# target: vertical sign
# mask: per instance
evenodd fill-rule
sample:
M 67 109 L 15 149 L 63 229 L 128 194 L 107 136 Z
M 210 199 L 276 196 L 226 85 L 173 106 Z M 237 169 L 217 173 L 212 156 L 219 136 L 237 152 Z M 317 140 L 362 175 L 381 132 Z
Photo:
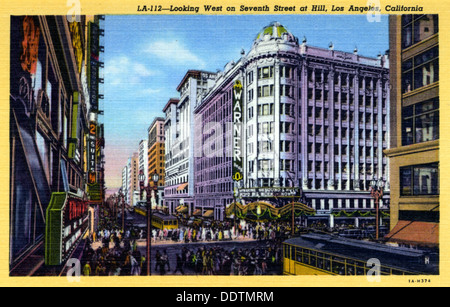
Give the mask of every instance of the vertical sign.
M 236 80 L 233 89 L 233 149 L 232 153 L 233 157 L 232 159 L 233 163 L 232 169 L 233 168 L 232 177 L 235 182 L 237 182 L 243 179 L 243 173 L 242 150 L 242 117 L 243 113 L 242 110 L 243 106 L 242 101 L 242 84 L 240 80 Z
M 83 51 L 81 35 L 81 24 L 78 22 L 73 22 L 69 24 L 69 25 L 72 41 L 72 45 L 74 52 L 75 57 L 78 70 L 78 73 L 81 73 L 81 71 L 83 64 Z
M 89 126 L 88 145 L 88 184 L 92 184 L 96 183 L 96 137 L 97 125 L 95 122 L 91 122 Z
M 93 22 L 89 22 L 89 47 L 88 51 L 90 54 L 90 60 L 88 66 L 89 69 L 88 74 L 88 80 L 90 91 L 90 96 L 91 112 L 98 112 L 98 82 L 99 60 L 99 26 Z
M 39 26 L 35 24 L 34 18 L 28 16 L 23 19 L 23 39 L 22 44 L 23 52 L 20 57 L 21 65 L 23 70 L 28 72 L 32 74 L 36 74 L 36 71 L 38 59 L 38 50 L 39 46 L 40 30 Z

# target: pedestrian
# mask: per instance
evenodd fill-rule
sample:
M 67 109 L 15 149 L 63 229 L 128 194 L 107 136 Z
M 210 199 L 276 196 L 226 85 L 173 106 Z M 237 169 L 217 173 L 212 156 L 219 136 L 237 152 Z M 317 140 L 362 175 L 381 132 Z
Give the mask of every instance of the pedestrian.
M 140 269 L 141 275 L 143 271 L 146 264 L 146 259 L 144 255 L 141 255 L 140 262 Z
M 171 272 L 170 271 L 170 264 L 169 259 L 167 253 L 167 252 L 168 251 L 164 250 L 163 255 L 161 257 L 161 262 L 165 270 L 165 266 L 167 265 L 167 271 Z
M 177 273 L 179 271 L 184 275 L 183 267 L 184 263 L 183 262 L 182 257 L 179 253 L 179 255 L 177 255 L 177 261 L 176 268 L 173 273 L 173 274 Z
M 130 255 L 131 272 L 131 275 L 136 276 L 140 275 L 138 262 L 137 262 L 136 258 Z
M 156 252 L 155 258 L 156 262 L 155 267 L 155 271 L 157 271 L 158 267 L 161 267 L 161 255 L 158 249 Z
M 85 265 L 83 269 L 83 275 L 88 277 L 88 275 L 89 277 L 92 271 L 89 260 Z

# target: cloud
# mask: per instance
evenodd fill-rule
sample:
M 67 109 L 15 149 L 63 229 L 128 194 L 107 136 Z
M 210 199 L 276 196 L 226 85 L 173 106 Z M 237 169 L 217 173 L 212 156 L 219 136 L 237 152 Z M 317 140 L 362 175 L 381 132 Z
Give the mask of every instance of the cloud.
M 161 92 L 161 89 L 157 89 L 147 88 L 149 89 L 144 89 L 138 92 L 138 95 L 141 96 L 152 95 L 157 94 Z
M 145 50 L 145 52 L 155 56 L 162 60 L 167 61 L 167 63 L 176 65 L 181 64 L 186 64 L 203 67 L 206 65 L 205 61 L 196 55 L 185 46 L 177 40 L 172 41 L 159 41 L 151 43 Z
M 104 71 L 105 79 L 109 79 L 108 84 L 114 85 L 118 85 L 126 83 L 143 83 L 144 78 L 152 76 L 157 75 L 157 72 L 150 69 L 142 63 L 132 61 L 129 57 L 125 56 L 118 56 L 111 59 L 105 63 L 105 67 Z

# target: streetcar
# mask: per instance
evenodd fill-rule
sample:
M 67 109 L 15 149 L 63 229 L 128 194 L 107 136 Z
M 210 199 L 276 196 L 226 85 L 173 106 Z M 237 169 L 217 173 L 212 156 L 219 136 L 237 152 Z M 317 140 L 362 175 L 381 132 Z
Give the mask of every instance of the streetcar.
M 178 218 L 172 215 L 163 212 L 152 210 L 152 226 L 161 230 L 166 229 L 171 230 L 179 228 L 178 223 Z M 147 210 L 146 208 L 138 207 L 139 206 L 135 207 L 135 212 L 143 216 L 147 216 Z
M 306 234 L 299 237 L 292 238 L 283 242 L 283 275 L 344 275 L 348 276 L 363 275 L 367 275 L 369 271 L 373 272 L 374 268 L 379 268 L 379 275 L 435 275 L 439 274 L 438 263 L 438 255 L 422 250 L 393 246 L 380 243 L 344 238 L 337 236 L 325 234 Z
M 152 226 L 159 229 L 163 230 L 164 229 L 173 230 L 178 228 L 178 219 L 177 217 L 159 212 L 155 212 L 153 213 L 152 214 Z

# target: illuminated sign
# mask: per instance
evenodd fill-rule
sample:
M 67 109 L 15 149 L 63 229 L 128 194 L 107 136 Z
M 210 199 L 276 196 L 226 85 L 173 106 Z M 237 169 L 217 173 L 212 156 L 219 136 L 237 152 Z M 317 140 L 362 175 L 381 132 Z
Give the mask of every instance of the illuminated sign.
M 68 155 L 70 159 L 74 159 L 76 163 L 79 163 L 79 154 L 77 146 L 78 144 L 78 134 L 79 102 L 79 94 L 78 92 L 74 92 L 73 97 L 72 119 L 72 127 L 71 131 L 72 131 L 71 137 L 69 140 L 69 146 Z
M 233 108 L 232 112 L 233 116 L 233 159 L 232 157 L 233 164 L 232 169 L 233 167 L 232 177 L 235 182 L 237 182 L 243 179 L 242 145 L 242 110 L 243 106 L 242 101 L 242 85 L 240 80 L 236 80 L 233 89 Z
M 68 259 L 80 242 L 88 229 L 88 204 L 75 194 L 62 192 L 53 192 L 46 214 L 45 247 L 45 265 L 60 265 Z
M 73 23 L 69 23 L 69 27 L 71 35 L 72 41 L 72 45 L 78 70 L 78 73 L 81 73 L 81 70 L 83 62 L 83 52 L 81 34 L 80 23 L 76 22 L 71 22 Z
M 88 49 L 90 54 L 90 58 L 88 64 L 88 82 L 90 90 L 90 105 L 92 113 L 98 111 L 98 88 L 99 58 L 99 49 L 100 51 L 99 42 L 99 26 L 93 22 L 89 22 L 89 44 Z
M 260 198 L 269 197 L 292 197 L 298 195 L 298 188 L 285 188 L 271 187 L 269 188 L 244 188 L 239 190 L 240 196 L 243 198 L 251 198 L 255 197 L 257 198 L 262 197 Z
M 95 122 L 91 122 L 89 126 L 88 143 L 88 184 L 92 184 L 96 183 L 96 143 L 97 125 Z
M 96 184 L 88 184 L 87 186 L 88 188 L 87 193 L 89 194 L 89 198 L 91 202 L 101 202 L 102 200 L 102 188 L 100 184 L 98 183 L 94 183 Z
M 38 53 L 39 43 L 40 31 L 39 27 L 35 24 L 34 18 L 28 16 L 23 19 L 23 33 L 24 37 L 22 43 L 23 52 L 20 58 L 22 69 L 32 74 L 36 74 L 37 63 L 38 59 Z

